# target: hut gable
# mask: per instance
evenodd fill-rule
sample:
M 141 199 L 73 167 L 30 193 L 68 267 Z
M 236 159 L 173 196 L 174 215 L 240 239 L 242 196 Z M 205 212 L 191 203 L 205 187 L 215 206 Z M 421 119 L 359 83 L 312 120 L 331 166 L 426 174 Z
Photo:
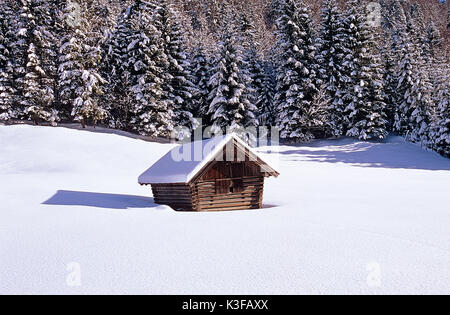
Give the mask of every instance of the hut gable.
M 267 163 L 244 142 L 234 135 L 228 135 L 207 140 L 194 142 L 176 147 L 170 151 L 139 177 L 139 184 L 144 185 L 151 185 L 156 203 L 169 205 L 178 210 L 210 211 L 221 210 L 255 209 L 262 207 L 262 196 L 265 177 L 273 176 L 277 177 L 279 173 Z
M 272 176 L 278 177 L 279 173 L 254 152 L 249 146 L 238 137 L 234 135 L 228 135 L 201 141 L 194 142 L 175 147 L 159 160 L 138 178 L 141 185 L 175 183 L 188 183 L 195 179 L 208 164 L 215 161 L 218 155 L 222 154 L 232 140 L 240 153 L 246 152 L 248 157 L 247 160 L 252 160 L 263 168 L 268 173 Z M 221 160 L 228 161 L 225 155 Z

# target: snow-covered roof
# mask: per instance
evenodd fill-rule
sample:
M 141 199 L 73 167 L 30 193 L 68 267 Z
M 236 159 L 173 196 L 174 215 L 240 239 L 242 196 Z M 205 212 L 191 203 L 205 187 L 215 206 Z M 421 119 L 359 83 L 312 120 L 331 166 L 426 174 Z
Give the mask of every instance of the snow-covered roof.
M 262 167 L 263 171 L 275 176 L 279 174 L 276 170 L 267 163 L 262 160 L 260 156 L 256 153 L 243 141 L 238 137 L 233 134 L 200 141 L 193 142 L 178 146 L 171 150 L 140 176 L 138 180 L 140 184 L 157 184 L 180 183 L 188 183 L 213 160 L 220 154 L 222 154 L 224 148 L 230 141 L 235 140 L 241 147 L 245 148 L 258 164 Z

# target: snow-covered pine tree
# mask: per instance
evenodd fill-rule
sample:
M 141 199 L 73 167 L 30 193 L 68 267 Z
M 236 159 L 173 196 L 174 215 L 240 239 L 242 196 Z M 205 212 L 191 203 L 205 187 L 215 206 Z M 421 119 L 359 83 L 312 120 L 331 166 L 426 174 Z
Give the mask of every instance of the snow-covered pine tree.
M 431 142 L 430 147 L 439 153 L 450 158 L 450 87 L 450 68 L 448 65 L 442 69 L 440 84 L 438 85 L 436 98 L 437 100 L 437 109 L 436 114 L 434 117 L 429 137 Z
M 73 104 L 72 92 L 75 88 L 72 84 L 71 80 L 61 76 L 64 71 L 65 76 L 73 76 L 72 71 L 74 64 L 73 58 L 77 52 L 71 50 L 81 50 L 81 45 L 80 40 L 76 41 L 75 32 L 81 22 L 81 7 L 76 0 L 59 0 L 55 12 L 55 30 L 58 34 L 57 43 L 58 53 L 56 58 L 57 66 L 57 71 L 56 75 L 57 79 L 55 93 L 55 100 L 59 114 L 59 117 L 64 121 L 72 121 L 72 117 L 71 115 Z
M 429 68 L 426 61 L 423 57 L 421 44 L 417 35 L 420 31 L 412 18 L 407 20 L 405 14 L 402 13 L 399 27 L 398 50 L 397 57 L 399 62 L 398 85 L 397 89 L 402 97 L 399 103 L 399 112 L 396 118 L 395 130 L 412 141 L 428 145 L 429 140 L 428 135 L 430 125 L 430 121 L 433 111 L 434 106 L 432 102 L 432 86 L 428 72 Z
M 54 1 L 28 0 L 21 0 L 20 14 L 21 18 L 18 31 L 18 41 L 15 48 L 26 48 L 26 64 L 24 68 L 20 65 L 17 82 L 21 84 L 22 92 L 20 104 L 22 105 L 24 118 L 33 120 L 37 125 L 40 120 L 48 121 L 54 126 L 59 119 L 57 111 L 53 108 L 54 94 L 55 58 L 56 54 L 55 50 L 56 40 L 53 30 L 54 18 L 52 14 L 54 7 Z M 19 58 L 23 57 L 19 52 Z
M 347 122 L 347 136 L 355 137 L 363 140 L 374 139 L 383 139 L 388 135 L 385 109 L 386 105 L 383 98 L 383 72 L 380 54 L 378 50 L 378 43 L 380 42 L 377 37 L 378 29 L 368 24 L 366 20 L 365 13 L 361 8 L 364 8 L 360 0 L 352 0 L 349 4 L 350 10 L 347 17 L 347 23 L 351 24 L 348 29 L 351 46 L 348 47 L 351 51 L 352 61 L 346 64 L 351 66 L 348 73 L 352 76 L 354 85 L 349 85 L 347 90 L 346 97 L 349 102 L 345 110 L 344 116 Z
M 207 101 L 208 96 L 209 92 L 208 88 L 209 74 L 209 66 L 208 57 L 202 47 L 200 45 L 194 49 L 191 67 L 193 82 L 195 88 L 192 99 L 193 106 L 192 113 L 195 118 L 201 118 L 206 119 L 208 110 Z M 209 122 L 205 121 L 203 122 L 206 124 Z
M 13 98 L 13 105 L 17 113 L 17 118 L 21 119 L 25 118 L 24 109 L 22 104 L 24 92 L 24 81 L 26 72 L 27 58 L 27 53 L 29 42 L 29 26 L 30 4 L 28 0 L 21 0 L 14 3 L 13 10 L 14 17 L 11 21 L 12 32 L 13 36 L 11 42 L 11 49 L 10 54 L 15 57 L 12 58 L 13 76 L 13 85 L 15 88 L 15 92 Z M 8 4 L 12 4 L 10 1 Z
M 98 100 L 100 95 L 103 93 L 102 87 L 106 82 L 101 76 L 98 71 L 98 66 L 101 60 L 101 53 L 99 49 L 95 47 L 85 46 L 83 54 L 84 56 L 83 69 L 76 70 L 82 76 L 79 77 L 77 82 L 78 88 L 76 91 L 74 104 L 71 115 L 72 115 L 75 121 L 80 121 L 84 127 L 87 121 L 91 120 L 94 126 L 100 121 L 104 120 L 108 115 L 108 111 L 101 107 Z
M 105 119 L 107 112 L 98 104 L 98 98 L 102 93 L 102 85 L 106 82 L 97 71 L 101 57 L 99 49 L 88 45 L 86 36 L 87 30 L 87 19 L 82 18 L 82 13 L 86 11 L 81 2 L 75 4 L 74 0 L 62 1 L 59 4 L 57 20 L 59 28 L 65 32 L 64 36 L 61 36 L 59 43 L 59 60 L 58 79 L 59 100 L 62 105 L 62 109 L 68 110 L 73 119 L 80 122 L 84 128 L 90 119 L 95 126 L 98 121 Z M 70 18 L 78 8 L 80 9 L 80 17 L 76 21 Z
M 163 71 L 168 76 L 163 84 L 164 94 L 162 98 L 173 108 L 175 125 L 192 130 L 196 128 L 198 123 L 190 112 L 193 106 L 192 101 L 192 93 L 194 93 L 194 85 L 191 81 L 190 66 L 185 45 L 185 35 L 178 14 L 169 0 L 154 0 L 155 7 L 154 14 L 155 25 L 157 30 L 161 35 L 163 45 L 163 49 L 168 61 L 168 68 Z M 177 135 L 182 138 L 191 136 L 190 134 Z
M 54 125 L 56 122 L 56 112 L 52 111 L 53 95 L 53 91 L 51 86 L 42 82 L 46 75 L 38 55 L 37 48 L 34 43 L 30 43 L 27 53 L 27 61 L 28 61 L 26 69 L 27 72 L 24 79 L 24 89 L 25 93 L 23 96 L 22 104 L 24 107 L 24 114 L 37 125 L 40 120 L 51 121 Z
M 398 90 L 399 82 L 399 75 L 400 69 L 398 60 L 403 46 L 403 38 L 406 27 L 406 19 L 402 4 L 399 0 L 381 0 L 383 17 L 382 24 L 384 32 L 384 37 L 382 41 L 383 45 L 384 67 L 384 98 L 386 105 L 386 112 L 388 123 L 388 129 L 392 132 L 399 132 L 398 126 L 401 115 L 400 110 L 400 105 L 403 101 L 404 97 Z
M 9 1 L 0 3 L 0 15 L 2 18 L 0 21 L 0 120 L 8 120 L 15 117 L 16 115 L 13 105 L 13 98 L 15 92 L 13 82 L 14 71 L 12 66 L 13 62 L 11 52 L 11 41 L 12 37 L 11 20 L 13 17 L 13 13 L 10 7 Z
M 273 61 L 267 61 L 263 63 L 264 72 L 261 85 L 259 91 L 258 99 L 256 105 L 259 115 L 259 124 L 262 126 L 275 126 L 277 119 L 277 113 L 274 101 L 275 97 L 276 89 L 276 76 Z
M 116 29 L 111 34 L 105 44 L 107 52 L 104 57 L 105 65 L 103 72 L 108 75 L 108 89 L 109 97 L 102 98 L 104 103 L 110 99 L 113 103 L 110 110 L 112 118 L 111 125 L 119 128 L 136 131 L 141 134 L 153 137 L 169 137 L 174 129 L 174 114 L 172 105 L 165 96 L 163 86 L 167 82 L 168 74 L 164 72 L 169 68 L 169 62 L 166 54 L 161 32 L 155 28 L 154 12 L 156 7 L 154 3 L 137 0 L 123 12 Z
M 102 108 L 108 110 L 110 114 L 109 126 L 112 128 L 123 129 L 130 129 L 129 124 L 131 120 L 132 104 L 132 97 L 128 93 L 128 87 L 130 87 L 128 65 L 128 48 L 131 36 L 134 35 L 133 22 L 136 18 L 135 15 L 139 16 L 139 8 L 140 4 L 137 0 L 125 10 L 121 15 L 117 25 L 105 41 L 103 49 L 104 53 L 102 60 L 101 74 L 108 82 L 105 88 L 105 92 L 100 100 Z
M 345 88 L 347 80 L 345 75 L 343 66 L 345 54 L 345 35 L 343 27 L 343 15 L 336 0 L 324 0 L 323 4 L 321 25 L 320 26 L 320 34 L 317 41 L 318 51 L 317 57 L 318 63 L 318 84 L 325 84 L 326 88 L 330 97 L 327 122 L 328 128 L 328 134 L 337 137 L 344 135 L 343 114 L 345 107 L 343 100 L 343 89 Z
M 243 51 L 241 53 L 243 57 L 242 70 L 245 74 L 246 82 L 245 84 L 246 88 L 245 92 L 246 96 L 251 103 L 256 106 L 257 112 L 254 113 L 259 117 L 261 115 L 262 111 L 260 100 L 265 90 L 264 82 L 265 80 L 265 71 L 262 58 L 259 52 L 260 45 L 258 41 L 254 18 L 253 18 L 251 10 L 248 4 L 244 5 L 241 5 L 240 12 L 236 13 L 238 17 L 238 25 L 237 29 L 239 33 L 239 39 L 238 43 L 242 43 L 237 47 Z
M 313 104 L 309 110 L 307 114 L 312 122 L 310 123 L 315 127 L 313 133 L 316 138 L 322 138 L 326 137 L 329 131 L 327 123 L 328 114 L 328 110 L 330 105 L 331 99 L 328 92 L 326 84 L 319 86 L 319 90 L 314 97 L 312 102 Z
M 344 15 L 343 23 L 344 37 L 344 49 L 343 54 L 344 58 L 342 64 L 343 75 L 341 79 L 342 83 L 341 85 L 342 99 L 344 106 L 343 122 L 344 134 L 351 128 L 351 118 L 349 114 L 355 106 L 355 104 L 358 100 L 358 93 L 354 88 L 359 84 L 359 80 L 355 77 L 358 72 L 358 66 L 361 62 L 358 50 L 360 45 L 361 30 L 362 20 L 363 18 L 361 13 L 364 8 L 360 0 L 350 0 L 347 5 L 347 9 Z
M 450 68 L 447 53 L 443 47 L 443 40 L 438 29 L 431 19 L 426 28 L 426 34 L 422 36 L 424 37 L 423 50 L 423 57 L 427 63 L 430 79 L 433 86 L 432 101 L 434 106 L 431 110 L 431 125 L 429 129 L 429 140 L 428 147 L 447 157 L 450 157 L 450 115 L 449 102 L 450 96 L 449 92 L 450 86 Z
M 228 127 L 231 130 L 238 130 L 244 127 L 253 126 L 257 126 L 257 120 L 255 116 L 256 108 L 247 98 L 246 89 L 245 85 L 247 81 L 246 75 L 243 69 L 243 58 L 236 46 L 236 37 L 230 13 L 228 11 L 223 17 L 232 25 L 224 25 L 222 28 L 222 34 L 221 39 L 218 45 L 218 50 L 211 78 L 208 84 L 210 92 L 208 98 L 209 108 L 208 115 L 213 125 L 213 132 L 225 132 Z
M 130 42 L 127 48 L 127 62 L 129 74 L 129 85 L 126 91 L 133 96 L 132 115 L 131 125 L 133 129 L 141 134 L 153 137 L 170 137 L 174 128 L 174 114 L 172 104 L 165 97 L 163 86 L 166 78 L 164 71 L 168 68 L 168 59 L 164 52 L 164 44 L 161 33 L 158 31 L 153 23 L 152 8 L 146 3 L 138 1 L 135 4 L 139 14 L 135 14 L 135 17 L 132 21 L 133 25 L 133 30 L 132 34 L 129 38 Z
M 310 114 L 315 112 L 313 100 L 319 89 L 315 86 L 316 80 L 316 63 L 315 56 L 316 50 L 312 19 L 311 21 L 309 8 L 302 1 L 292 0 L 285 0 L 282 5 L 279 19 L 277 21 L 277 46 L 279 50 L 278 54 L 277 85 L 277 92 L 275 100 L 279 116 L 277 120 L 281 131 L 280 137 L 289 141 L 308 141 L 314 138 L 314 119 L 311 119 Z
M 383 77 L 383 99 L 386 105 L 385 110 L 387 122 L 387 130 L 391 133 L 394 129 L 395 119 L 396 115 L 399 96 L 397 92 L 398 81 L 397 80 L 397 63 L 395 59 L 395 53 L 396 41 L 393 40 L 390 31 L 384 31 L 384 40 L 382 40 L 382 54 L 384 57 L 383 61 L 384 66 Z
M 426 34 L 424 37 L 424 52 L 425 56 L 428 56 L 434 58 L 439 54 L 442 48 L 442 43 L 443 41 L 439 30 L 432 19 L 430 19 L 426 30 Z

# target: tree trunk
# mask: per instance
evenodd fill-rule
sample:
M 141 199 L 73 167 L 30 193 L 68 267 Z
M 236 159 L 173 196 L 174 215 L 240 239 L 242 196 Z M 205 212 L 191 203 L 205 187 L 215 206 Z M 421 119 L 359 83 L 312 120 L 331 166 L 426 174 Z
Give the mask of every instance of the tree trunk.
M 81 123 L 83 129 L 87 128 L 86 127 L 85 118 L 82 118 Z

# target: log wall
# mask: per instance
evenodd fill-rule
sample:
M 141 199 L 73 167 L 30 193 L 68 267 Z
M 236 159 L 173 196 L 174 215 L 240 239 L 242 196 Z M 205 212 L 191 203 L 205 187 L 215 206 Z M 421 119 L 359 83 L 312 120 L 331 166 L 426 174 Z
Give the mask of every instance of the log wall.
M 193 192 L 191 186 L 186 184 L 159 184 L 157 185 L 152 185 L 152 190 L 155 202 L 155 203 L 159 204 L 168 205 L 175 210 L 179 210 L 188 211 L 194 210 L 198 207 L 194 201 L 193 203 Z
M 215 162 L 198 178 L 191 184 L 162 184 L 152 185 L 152 189 L 155 201 L 154 203 L 168 205 L 175 210 L 192 211 L 220 211 L 237 210 L 258 209 L 262 208 L 264 185 L 264 174 L 260 170 L 259 166 L 251 162 Z
M 225 193 L 222 192 L 218 193 L 216 189 L 217 185 L 216 180 L 210 180 L 200 181 L 195 184 L 194 193 L 194 199 L 197 206 L 197 211 L 219 211 L 236 210 L 257 209 L 262 208 L 263 193 L 264 185 L 264 177 L 246 177 L 241 179 L 243 184 L 242 189 L 236 192 L 231 192 L 229 191 Z

